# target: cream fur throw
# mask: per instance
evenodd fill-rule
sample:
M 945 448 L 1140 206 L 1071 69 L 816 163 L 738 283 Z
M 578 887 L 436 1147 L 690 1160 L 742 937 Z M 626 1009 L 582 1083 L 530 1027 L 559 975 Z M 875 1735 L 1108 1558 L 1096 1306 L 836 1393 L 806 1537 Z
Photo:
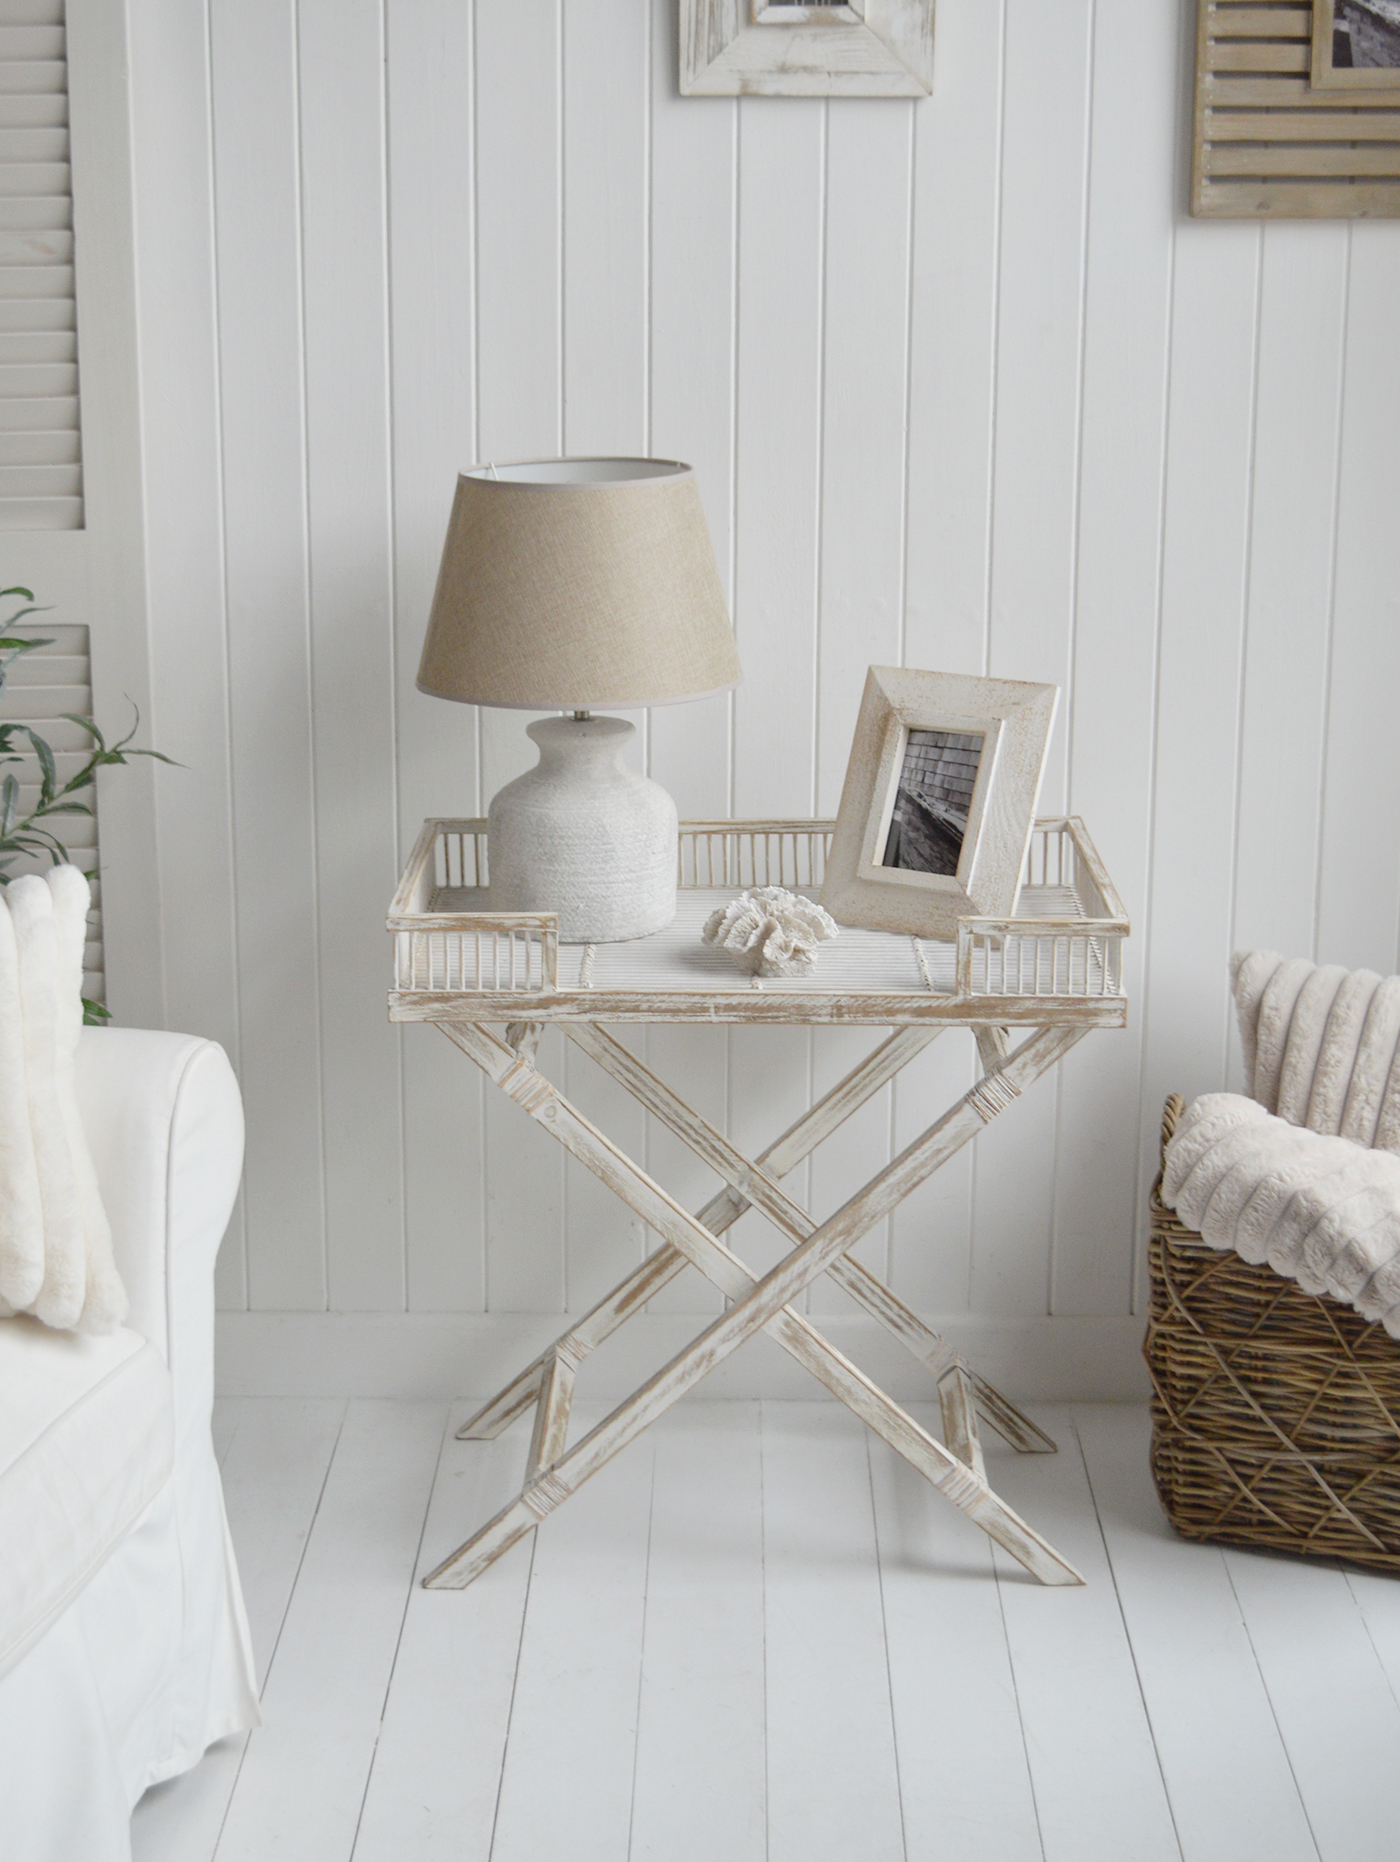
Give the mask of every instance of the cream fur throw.
M 1400 1158 L 1384 1150 L 1364 1149 L 1346 1138 L 1315 1134 L 1272 1115 L 1258 1102 L 1227 1093 L 1197 1097 L 1179 1122 L 1165 1157 L 1161 1198 L 1213 1248 L 1233 1248 L 1247 1261 L 1267 1264 L 1311 1294 L 1326 1294 L 1352 1305 L 1367 1321 L 1381 1321 L 1389 1334 L 1400 1338 Z
M 1400 1338 L 1400 1155 L 1400 1020 L 1400 977 L 1284 959 L 1276 952 L 1238 953 L 1231 966 L 1246 1068 L 1247 1099 L 1228 1094 L 1208 1094 L 1193 1102 L 1179 1123 L 1164 1160 L 1162 1199 L 1209 1243 L 1294 1278 L 1305 1291 L 1337 1297 Z
M 108 1332 L 127 1315 L 127 1299 L 115 1269 L 110 1232 L 76 1102 L 73 1064 L 82 1023 L 81 979 L 89 890 L 85 876 L 72 866 L 58 866 L 44 876 L 16 878 L 0 897 L 0 1317 L 25 1312 L 56 1328 Z

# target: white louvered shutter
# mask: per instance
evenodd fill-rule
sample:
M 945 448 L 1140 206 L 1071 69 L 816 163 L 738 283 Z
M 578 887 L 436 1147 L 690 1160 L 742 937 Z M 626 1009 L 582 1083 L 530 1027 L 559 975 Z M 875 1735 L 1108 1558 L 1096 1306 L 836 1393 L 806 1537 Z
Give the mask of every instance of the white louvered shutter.
M 92 711 L 87 626 L 77 625 L 45 625 L 45 615 L 28 616 L 20 629 L 26 637 L 41 637 L 50 643 L 22 656 L 11 665 L 0 700 L 0 718 L 31 724 L 53 749 L 60 785 L 70 779 L 85 762 L 91 743 L 81 727 L 67 721 L 64 715 L 90 716 Z M 73 863 L 93 875 L 99 865 L 96 816 L 60 815 L 44 823 L 67 850 Z M 100 909 L 100 884 L 95 878 L 84 961 L 84 995 L 99 1002 L 105 1000 Z M 0 773 L 15 773 L 20 783 L 20 810 L 26 814 L 38 803 L 40 774 L 37 759 L 31 755 Z M 48 863 L 42 859 L 27 859 L 12 870 L 44 871 Z M 76 799 L 95 807 L 95 792 L 90 790 Z
M 83 517 L 63 0 L 0 0 L 0 530 L 81 529 Z

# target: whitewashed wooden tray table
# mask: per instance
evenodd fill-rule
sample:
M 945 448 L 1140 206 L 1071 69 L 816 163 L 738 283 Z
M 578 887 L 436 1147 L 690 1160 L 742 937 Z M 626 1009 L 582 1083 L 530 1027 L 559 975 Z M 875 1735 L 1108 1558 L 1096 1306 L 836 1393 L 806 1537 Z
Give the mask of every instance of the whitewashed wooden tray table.
M 463 1426 L 462 1438 L 490 1439 L 531 1408 L 535 1417 L 522 1492 L 426 1578 L 429 1587 L 463 1588 L 749 1338 L 763 1329 L 1033 1575 L 1047 1584 L 1078 1584 L 1080 1574 L 989 1487 L 979 1439 L 979 1416 L 1020 1452 L 1054 1452 L 1054 1444 L 848 1252 L 856 1242 L 1093 1029 L 1125 1025 L 1121 947 L 1130 930 L 1118 897 L 1079 819 L 1037 821 L 1016 916 L 960 919 L 956 945 L 845 927 L 807 979 L 747 979 L 699 936 L 707 915 L 742 887 L 780 884 L 816 895 L 834 824 L 825 820 L 682 822 L 677 920 L 665 931 L 631 943 L 561 947 L 553 915 L 488 911 L 485 821 L 426 821 L 389 910 L 396 961 L 390 1020 L 431 1022 L 662 1238 L 660 1247 Z M 750 1160 L 605 1031 L 627 1021 L 889 1026 L 890 1037 L 758 1156 Z M 949 1026 L 973 1029 L 982 1067 L 979 1081 L 836 1212 L 820 1224 L 785 1194 L 778 1181 Z M 689 1264 L 723 1292 L 728 1306 L 696 1339 L 572 1446 L 567 1433 L 575 1375 L 583 1360 Z M 693 1216 L 557 1091 L 534 1064 L 540 1034 L 551 1021 L 721 1177 L 726 1187 Z M 791 1302 L 826 1272 L 928 1367 L 940 1395 L 944 1440 L 937 1440 L 822 1336 Z M 773 1270 L 758 1277 L 720 1239 L 750 1206 L 762 1212 L 791 1246 Z

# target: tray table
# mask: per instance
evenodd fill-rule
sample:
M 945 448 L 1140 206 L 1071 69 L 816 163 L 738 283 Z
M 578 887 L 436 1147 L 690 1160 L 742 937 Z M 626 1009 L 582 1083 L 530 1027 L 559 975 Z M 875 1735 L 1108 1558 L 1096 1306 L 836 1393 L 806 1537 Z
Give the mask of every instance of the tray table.
M 625 944 L 560 946 L 553 914 L 490 912 L 484 820 L 426 821 L 389 910 L 395 957 L 390 1019 L 431 1022 L 663 1238 L 661 1246 L 463 1426 L 462 1438 L 491 1438 L 532 1408 L 534 1423 L 522 1492 L 424 1580 L 429 1587 L 463 1588 L 740 1345 L 762 1328 L 1043 1583 L 1080 1583 L 1078 1572 L 994 1493 L 985 1476 L 978 1415 L 1021 1452 L 1053 1452 L 1055 1445 L 849 1253 L 854 1243 L 1094 1028 L 1126 1024 L 1121 950 L 1130 925 L 1081 821 L 1070 816 L 1036 822 L 1016 915 L 960 919 L 956 944 L 846 927 L 805 979 L 747 979 L 698 936 L 709 911 L 743 887 L 778 884 L 816 894 L 834 823 L 821 820 L 684 822 L 680 826 L 678 914 L 668 930 Z M 892 1034 L 756 1159 L 749 1159 L 605 1031 L 610 1022 L 879 1024 Z M 950 1024 L 973 1029 L 982 1078 L 833 1216 L 819 1224 L 784 1193 L 778 1181 Z M 585 1357 L 689 1264 L 727 1295 L 727 1310 L 581 1440 L 567 1444 L 574 1375 Z M 715 1171 L 727 1186 L 692 1216 L 557 1091 L 534 1066 L 541 1027 L 551 1021 Z M 940 1396 L 944 1440 L 939 1442 L 834 1348 L 790 1302 L 827 1272 L 931 1370 Z M 719 1239 L 748 1207 L 760 1209 L 792 1250 L 759 1278 Z

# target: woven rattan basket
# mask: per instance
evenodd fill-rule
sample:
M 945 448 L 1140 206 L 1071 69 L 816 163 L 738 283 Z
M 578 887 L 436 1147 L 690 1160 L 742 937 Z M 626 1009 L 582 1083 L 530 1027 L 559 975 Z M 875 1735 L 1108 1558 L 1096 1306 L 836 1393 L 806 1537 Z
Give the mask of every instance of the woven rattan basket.
M 1160 1202 L 1160 1175 L 1151 1192 L 1151 1304 L 1144 1351 L 1153 1382 L 1151 1468 L 1164 1512 L 1183 1536 L 1331 1557 L 1400 1572 L 1400 1343 L 1331 1298 L 1311 1296 L 1270 1269 L 1208 1247 Z M 1176 1096 L 1166 1102 L 1162 1140 L 1164 1150 L 1184 1106 Z

